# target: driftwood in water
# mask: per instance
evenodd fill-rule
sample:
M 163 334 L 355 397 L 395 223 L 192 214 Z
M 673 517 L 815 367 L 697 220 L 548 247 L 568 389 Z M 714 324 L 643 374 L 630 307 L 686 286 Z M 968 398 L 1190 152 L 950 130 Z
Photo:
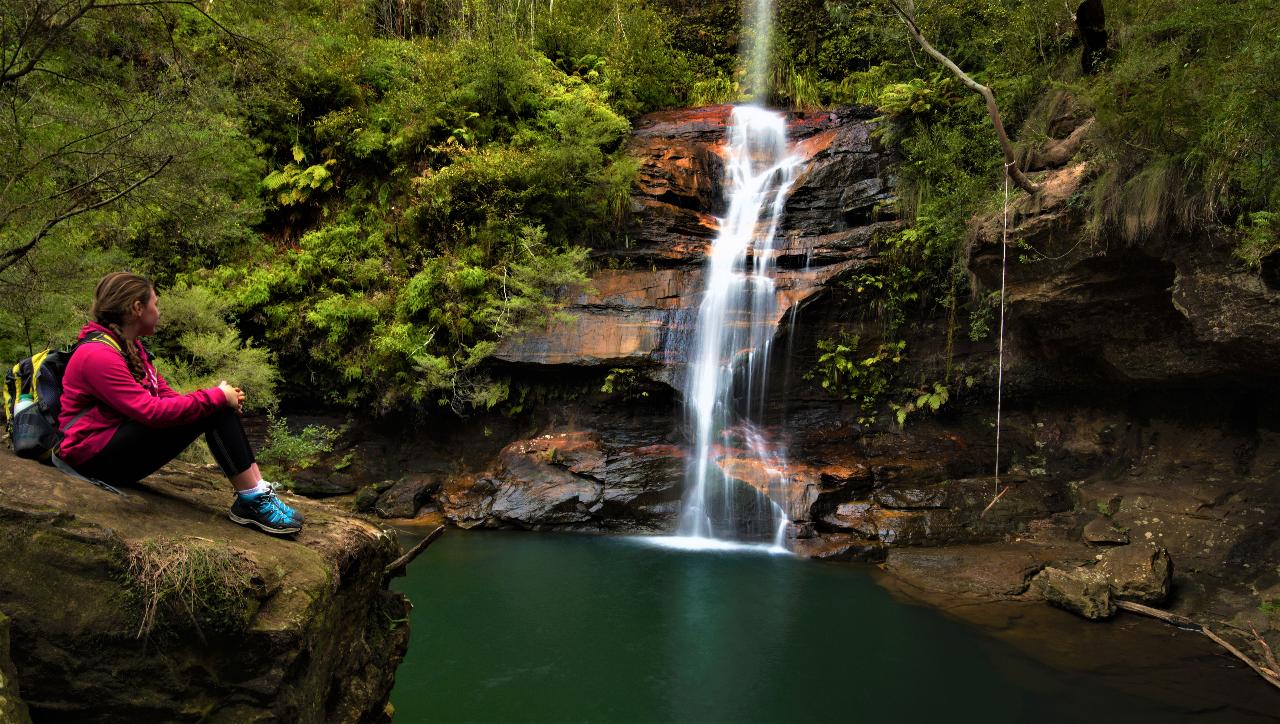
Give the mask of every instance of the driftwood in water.
M 391 579 L 405 575 L 407 566 L 431 544 L 445 532 L 445 526 L 439 526 L 411 549 L 386 567 L 383 576 L 384 585 Z
M 1280 688 L 1280 670 L 1276 670 L 1274 655 L 1261 636 L 1254 632 L 1255 637 L 1261 642 L 1273 668 L 1269 668 L 1258 663 L 1204 625 L 1183 616 L 1129 601 L 1115 601 L 1116 607 L 1130 612 L 1155 618 L 1180 627 L 1199 631 L 1246 664 L 1273 686 Z

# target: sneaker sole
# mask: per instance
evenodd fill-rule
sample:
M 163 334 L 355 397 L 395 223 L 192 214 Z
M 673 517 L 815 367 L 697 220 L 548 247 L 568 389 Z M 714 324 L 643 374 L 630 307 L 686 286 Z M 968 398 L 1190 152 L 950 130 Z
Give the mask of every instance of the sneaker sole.
M 229 513 L 228 516 L 231 521 L 243 525 L 252 525 L 257 527 L 265 533 L 277 535 L 288 535 L 300 532 L 302 526 L 284 527 L 270 527 L 255 520 L 240 517 L 233 513 Z

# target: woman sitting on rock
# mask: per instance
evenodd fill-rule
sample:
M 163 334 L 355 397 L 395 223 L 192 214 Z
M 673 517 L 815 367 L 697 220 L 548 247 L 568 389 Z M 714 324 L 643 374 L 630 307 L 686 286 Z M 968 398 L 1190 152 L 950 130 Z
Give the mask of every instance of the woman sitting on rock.
M 212 455 L 237 491 L 229 515 L 232 521 L 274 534 L 298 533 L 304 518 L 280 500 L 262 477 L 238 416 L 246 396 L 228 383 L 179 395 L 156 372 L 138 338 L 153 334 L 159 317 L 156 294 L 149 280 L 124 271 L 105 275 L 96 288 L 91 314 L 94 321 L 84 327 L 64 374 L 59 427 L 64 433 L 58 456 L 82 474 L 112 484 L 128 484 L 144 478 L 169 462 L 203 433 Z

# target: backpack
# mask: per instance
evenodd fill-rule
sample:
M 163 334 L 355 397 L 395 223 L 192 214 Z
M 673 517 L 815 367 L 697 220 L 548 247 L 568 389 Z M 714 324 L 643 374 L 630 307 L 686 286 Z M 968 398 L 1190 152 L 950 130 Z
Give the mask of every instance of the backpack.
M 102 342 L 123 353 L 115 339 L 101 332 L 94 332 L 64 350 L 46 349 L 15 364 L 6 375 L 3 393 L 6 421 L 11 443 L 16 454 L 21 457 L 52 464 L 52 456 L 61 440 L 63 431 L 59 431 L 58 424 L 61 408 L 62 379 L 68 363 L 78 345 L 90 342 Z M 34 403 L 19 411 L 15 411 L 23 395 L 30 395 Z

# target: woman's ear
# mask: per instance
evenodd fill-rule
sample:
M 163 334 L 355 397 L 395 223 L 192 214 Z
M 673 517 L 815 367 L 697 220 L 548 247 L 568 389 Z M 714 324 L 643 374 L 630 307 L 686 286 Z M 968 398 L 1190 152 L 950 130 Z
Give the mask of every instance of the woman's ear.
M 142 302 L 136 300 L 133 301 L 130 309 L 134 317 L 139 317 L 143 314 L 144 306 Z

